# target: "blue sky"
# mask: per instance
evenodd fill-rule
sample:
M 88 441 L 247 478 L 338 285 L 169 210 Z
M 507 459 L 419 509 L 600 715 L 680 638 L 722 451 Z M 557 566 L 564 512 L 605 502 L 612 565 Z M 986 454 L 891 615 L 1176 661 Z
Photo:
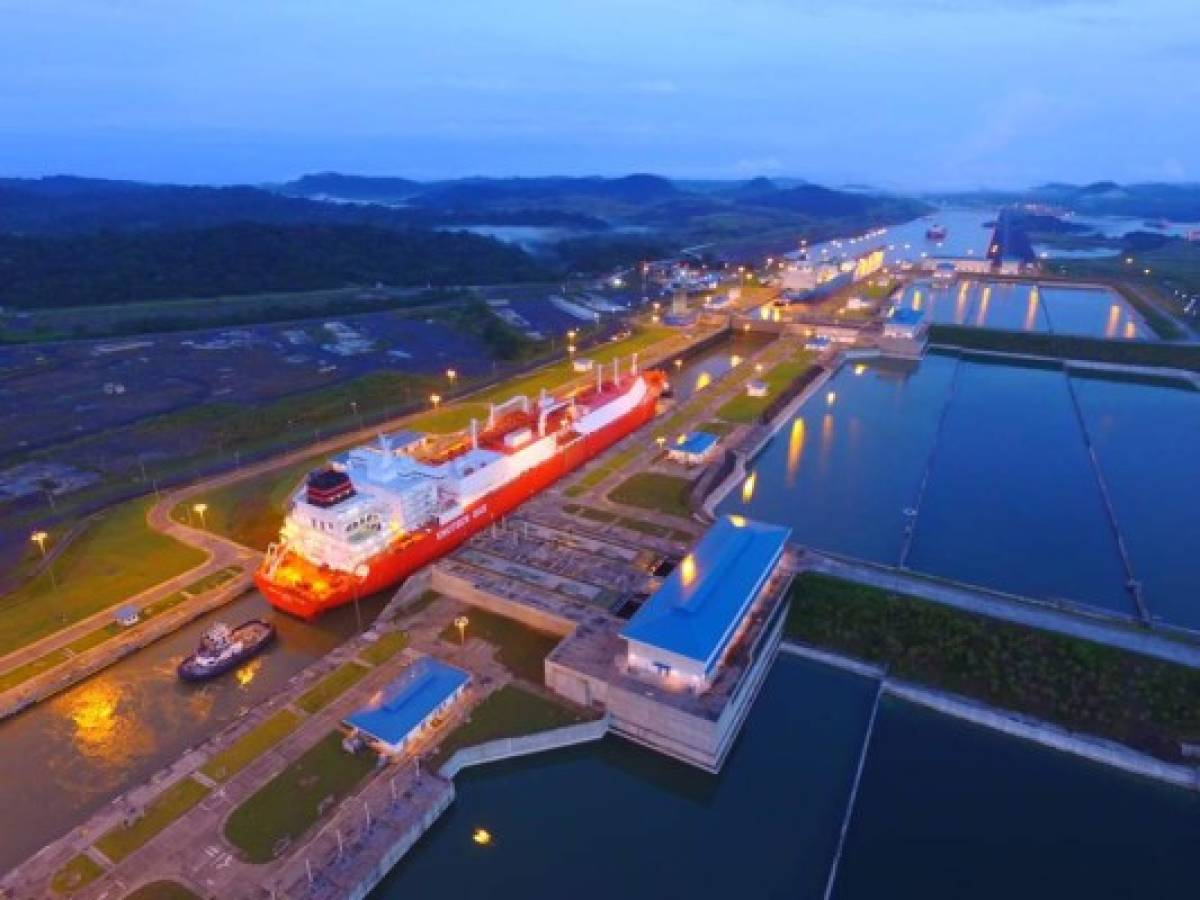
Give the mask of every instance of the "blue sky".
M 192 182 L 278 181 L 307 171 L 332 170 L 429 178 L 479 174 L 614 174 L 642 170 L 686 177 L 798 176 L 829 183 L 854 181 L 906 188 L 1022 185 L 1053 179 L 1200 180 L 1200 17 L 1195 0 L 1002 0 L 440 0 L 0 0 L 0 175 L 36 175 L 54 172 Z

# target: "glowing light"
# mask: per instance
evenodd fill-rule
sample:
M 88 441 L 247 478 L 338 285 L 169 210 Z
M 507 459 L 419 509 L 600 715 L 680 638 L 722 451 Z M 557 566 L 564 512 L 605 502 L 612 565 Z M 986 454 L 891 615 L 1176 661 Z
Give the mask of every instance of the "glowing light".
M 752 500 L 755 490 L 757 477 L 756 472 L 751 472 L 743 482 L 741 495 L 743 503 L 748 503 Z
M 234 674 L 239 686 L 245 686 L 250 684 L 256 676 L 261 668 L 263 661 L 263 657 L 257 657 L 246 664 L 238 668 Z
M 712 381 L 710 374 L 706 372 L 701 372 L 696 381 L 695 390 L 699 391 L 704 389 L 710 385 Z
M 446 377 L 452 384 L 457 377 L 457 373 L 455 369 L 451 368 L 446 370 Z
M 731 367 L 735 368 L 742 362 L 742 358 L 738 354 L 733 354 L 730 359 L 730 363 Z
M 855 364 L 853 371 L 855 376 L 860 376 L 864 374 L 867 370 L 867 366 L 863 363 Z
M 491 844 L 492 840 L 492 835 L 487 829 L 481 828 L 476 828 L 472 835 L 472 839 L 475 844 L 482 846 L 487 846 Z
M 765 305 L 760 308 L 760 316 L 761 320 L 765 321 L 769 321 L 771 316 L 771 309 Z
M 826 400 L 827 406 L 831 407 L 834 406 L 837 397 L 836 392 L 831 390 L 826 394 Z
M 435 410 L 442 400 L 441 396 L 435 393 L 430 395 L 430 401 Z
M 683 559 L 680 567 L 682 583 L 686 586 L 692 584 L 695 580 L 697 573 L 697 569 L 694 557 L 690 552 Z
M 730 515 L 729 518 L 730 523 L 735 527 L 740 528 L 745 526 L 747 520 L 743 516 L 737 515 Z
M 1105 330 L 1104 334 L 1106 338 L 1112 338 L 1116 336 L 1117 331 L 1120 321 L 1120 317 L 1121 311 L 1119 305 L 1114 303 L 1110 307 L 1108 318 L 1106 322 Z
M 682 446 L 686 441 L 686 434 L 680 434 L 675 441 L 676 445 Z
M 1134 338 L 1136 335 L 1136 327 L 1132 321 L 1127 321 L 1124 331 L 1124 337 L 1128 339 Z
M 787 460 L 787 479 L 789 485 L 793 483 L 801 458 L 805 437 L 805 422 L 801 417 L 793 421 L 789 437 Z

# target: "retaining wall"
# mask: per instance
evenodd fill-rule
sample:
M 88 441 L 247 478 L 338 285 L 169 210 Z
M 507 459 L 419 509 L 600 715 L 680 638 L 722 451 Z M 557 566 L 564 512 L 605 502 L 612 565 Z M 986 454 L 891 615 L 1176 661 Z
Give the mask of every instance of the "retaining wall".
M 456 751 L 438 772 L 444 778 L 451 779 L 465 768 L 601 740 L 609 730 L 610 718 L 606 715 L 596 720 L 524 736 L 499 739 Z

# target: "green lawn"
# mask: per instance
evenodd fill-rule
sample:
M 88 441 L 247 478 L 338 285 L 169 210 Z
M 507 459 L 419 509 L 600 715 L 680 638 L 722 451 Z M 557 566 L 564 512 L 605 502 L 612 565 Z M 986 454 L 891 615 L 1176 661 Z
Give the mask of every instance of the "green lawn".
M 744 390 L 717 410 L 717 416 L 727 421 L 742 424 L 756 420 L 777 395 L 811 366 L 816 354 L 809 351 L 801 351 L 796 356 L 773 367 L 761 378 L 767 384 L 767 394 L 763 397 L 749 397 Z
M 59 649 L 29 662 L 0 674 L 0 692 L 9 690 L 37 675 L 65 662 L 70 658 L 70 654 L 64 649 Z
M 433 767 L 437 768 L 459 749 L 507 737 L 523 736 L 579 723 L 586 719 L 572 709 L 515 685 L 502 686 L 471 711 L 469 718 L 446 737 L 434 755 Z
M 174 881 L 161 880 L 149 883 L 126 895 L 124 900 L 200 900 L 199 896 L 190 890 Z
M 127 826 L 119 826 L 104 834 L 96 843 L 96 847 L 114 862 L 119 862 L 143 846 L 168 826 L 191 809 L 209 794 L 209 788 L 189 777 L 172 785 L 150 803 L 139 818 Z
M 691 513 L 687 503 L 688 493 L 692 484 L 691 480 L 677 476 L 654 472 L 640 472 L 631 476 L 609 492 L 608 499 L 614 502 L 690 519 Z
M 287 709 L 281 709 L 236 740 L 229 747 L 212 757 L 199 771 L 215 781 L 227 781 L 297 728 L 302 720 L 297 714 Z
M 53 875 L 51 881 L 51 887 L 54 892 L 61 894 L 69 894 L 83 888 L 101 876 L 104 871 L 93 859 L 81 853 L 73 858 Z
M 362 665 L 352 662 L 346 662 L 336 669 L 298 698 L 296 705 L 311 715 L 319 711 L 362 679 L 370 670 Z
M 540 684 L 544 681 L 544 659 L 561 640 L 560 636 L 535 630 L 514 620 L 492 613 L 477 607 L 472 607 L 467 613 L 469 623 L 465 631 L 466 639 L 478 638 L 496 647 L 498 660 L 516 676 Z M 450 623 L 440 634 L 441 640 L 454 644 L 459 644 L 460 635 L 457 627 Z
M 0 655 L 53 632 L 69 624 L 120 603 L 138 593 L 203 562 L 203 553 L 149 529 L 144 516 L 154 498 L 144 498 L 118 505 L 101 516 L 54 561 L 55 589 L 47 572 L 0 598 Z
M 302 835 L 321 818 L 324 813 L 351 793 L 375 767 L 377 758 L 373 752 L 364 750 L 352 755 L 341 748 L 342 734 L 335 730 L 327 735 L 235 809 L 226 822 L 224 832 L 226 838 L 251 863 L 268 863 L 287 845 Z
M 372 665 L 379 665 L 391 659 L 408 645 L 408 634 L 402 631 L 392 631 L 381 634 L 375 642 L 369 645 L 359 654 L 360 658 Z
M 1180 760 L 1179 742 L 1200 740 L 1200 672 L 1090 642 L 989 619 L 940 605 L 818 575 L 806 574 L 796 580 L 786 634 L 801 641 L 886 665 L 893 674 L 1064 725 L 1069 728 L 1108 737 L 1170 760 Z

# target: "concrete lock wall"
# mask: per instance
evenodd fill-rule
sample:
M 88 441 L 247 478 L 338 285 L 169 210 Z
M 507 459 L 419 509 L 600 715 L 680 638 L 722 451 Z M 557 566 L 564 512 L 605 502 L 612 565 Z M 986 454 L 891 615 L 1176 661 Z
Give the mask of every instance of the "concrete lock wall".
M 597 720 L 518 737 L 500 739 L 456 751 L 441 768 L 439 774 L 446 779 L 452 778 L 464 768 L 600 740 L 608 732 L 610 721 L 607 715 Z
M 431 585 L 432 589 L 501 616 L 515 620 L 536 630 L 564 636 L 571 634 L 576 626 L 571 620 L 524 604 L 506 600 L 477 587 L 468 580 L 450 573 L 435 565 L 431 573 Z

